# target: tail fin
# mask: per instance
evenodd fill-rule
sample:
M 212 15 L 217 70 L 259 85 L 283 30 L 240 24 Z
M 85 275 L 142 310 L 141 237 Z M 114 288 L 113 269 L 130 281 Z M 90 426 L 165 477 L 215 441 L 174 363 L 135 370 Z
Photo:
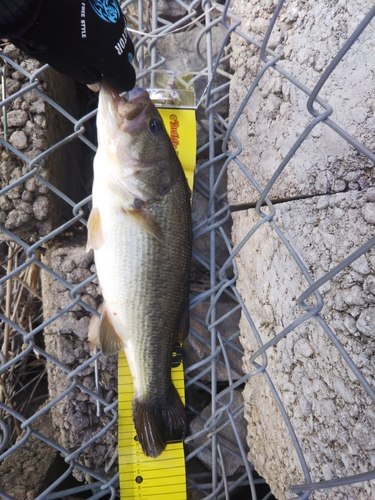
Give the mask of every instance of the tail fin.
M 145 455 L 156 459 L 164 450 L 168 441 L 180 440 L 187 436 L 187 422 L 184 407 L 176 388 L 172 385 L 167 397 L 161 400 L 151 401 L 134 398 L 133 403 L 133 419 L 139 442 Z

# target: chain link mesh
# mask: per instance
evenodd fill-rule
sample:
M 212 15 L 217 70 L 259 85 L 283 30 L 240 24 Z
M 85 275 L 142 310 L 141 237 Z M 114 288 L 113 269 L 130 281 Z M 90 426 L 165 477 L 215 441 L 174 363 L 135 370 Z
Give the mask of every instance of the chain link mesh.
M 283 10 L 283 0 L 276 5 L 262 43 L 252 39 L 242 29 L 240 19 L 231 13 L 231 0 L 223 4 L 209 1 L 175 2 L 177 14 L 158 11 L 158 2 L 123 2 L 137 52 L 138 78 L 141 85 L 150 69 L 172 69 L 167 58 L 159 49 L 160 41 L 176 30 L 188 32 L 192 27 L 198 30 L 194 49 L 203 68 L 192 71 L 198 99 L 197 122 L 204 139 L 198 142 L 197 162 L 194 198 L 204 200 L 205 217 L 194 220 L 195 240 L 192 293 L 190 305 L 192 322 L 190 338 L 201 345 L 201 359 L 187 365 L 185 372 L 187 393 L 200 395 L 188 398 L 187 409 L 191 418 L 198 417 L 202 422 L 186 440 L 186 453 L 188 490 L 197 494 L 197 498 L 233 498 L 238 491 L 246 498 L 270 498 L 272 493 L 259 490 L 264 483 L 248 460 L 246 441 L 237 424 L 244 411 L 244 402 L 236 397 L 236 388 L 241 389 L 250 377 L 263 377 L 271 390 L 289 432 L 304 474 L 306 485 L 290 485 L 290 490 L 300 499 L 308 498 L 312 491 L 375 479 L 375 470 L 356 475 L 314 483 L 297 436 L 267 368 L 269 350 L 301 325 L 314 317 L 374 403 L 375 391 L 322 316 L 324 298 L 319 289 L 375 245 L 375 235 L 318 279 L 314 279 L 298 252 L 274 219 L 278 209 L 267 196 L 302 144 L 319 123 L 331 129 L 371 162 L 375 161 L 375 154 L 344 130 L 332 119 L 333 109 L 320 95 L 322 87 L 375 15 L 375 6 L 371 9 L 326 68 L 313 88 L 309 88 L 282 68 L 279 55 L 268 47 L 273 28 Z M 89 193 L 78 200 L 69 196 L 49 174 L 44 164 L 67 146 L 81 142 L 86 148 L 86 156 L 95 151 L 95 138 L 88 133 L 96 110 L 91 108 L 77 118 L 44 89 L 46 65 L 40 67 L 17 63 L 15 57 L 4 49 L 2 53 L 2 87 L 3 133 L 0 138 L 1 146 L 13 161 L 19 162 L 18 175 L 9 175 L 0 192 L 2 207 L 1 233 L 3 262 L 0 281 L 1 311 L 0 461 L 5 461 L 20 450 L 28 440 L 35 439 L 62 455 L 66 469 L 35 497 L 48 500 L 85 495 L 92 499 L 118 497 L 118 475 L 113 450 L 108 470 L 101 474 L 89 463 L 80 459 L 81 455 L 116 429 L 117 401 L 102 394 L 98 387 L 86 383 L 86 373 L 94 373 L 97 378 L 100 352 L 88 353 L 77 363 L 66 362 L 48 352 L 38 333 L 53 331 L 57 322 L 79 308 L 83 317 L 96 313 L 95 304 L 87 300 L 87 288 L 97 284 L 94 271 L 74 283 L 44 259 L 46 251 L 67 235 L 86 225 L 90 199 Z M 297 300 L 304 313 L 264 345 L 246 304 L 236 288 L 238 273 L 236 259 L 244 247 L 264 224 L 271 227 L 309 284 Z M 306 95 L 306 107 L 311 119 L 265 186 L 261 187 L 241 161 L 242 145 L 234 129 L 252 99 L 261 78 L 266 78 L 272 69 Z M 45 102 L 69 124 L 69 132 L 33 155 L 28 154 L 8 135 L 9 114 L 18 99 L 28 98 L 34 92 L 33 102 Z M 61 445 L 58 436 L 47 435 L 34 425 L 62 402 L 72 401 L 79 393 L 95 403 L 100 420 L 91 436 L 75 448 L 68 449 Z M 234 248 L 230 237 L 231 209 L 227 202 L 226 182 L 227 170 L 235 164 L 258 193 L 255 208 L 260 220 L 249 228 L 246 235 Z M 232 76 L 229 66 L 232 33 L 240 37 L 243 43 L 256 48 L 261 68 L 249 87 L 235 114 L 229 118 L 229 89 Z M 19 231 L 23 224 L 29 224 L 36 212 L 10 226 L 10 210 L 6 211 L 6 196 L 21 200 L 15 193 L 22 193 L 29 181 L 38 184 L 39 193 L 51 195 L 48 210 L 63 210 L 64 217 L 50 225 L 31 226 L 29 231 Z M 243 352 L 238 340 L 240 334 L 238 322 L 240 312 L 250 326 L 259 347 L 249 361 L 255 370 L 244 375 L 233 362 L 233 357 L 241 358 Z M 36 280 L 42 272 L 68 292 L 64 305 L 48 318 Z M 64 381 L 64 389 L 53 397 L 36 400 L 44 381 L 46 365 L 52 366 Z M 227 474 L 225 453 L 243 465 L 234 475 Z M 22 85 L 10 92 L 6 82 L 7 74 L 16 72 Z M 74 471 L 88 482 L 66 488 L 65 481 Z M 208 455 L 209 468 L 197 468 L 197 459 L 204 454 Z M 213 47 L 214 31 L 221 28 L 219 42 Z M 18 498 L 5 490 L 0 492 L 4 499 Z M 33 319 L 25 320 L 29 307 L 34 309 Z M 16 374 L 17 370 L 32 372 L 29 378 Z M 15 389 L 10 385 L 15 376 L 21 381 Z M 205 337 L 201 332 L 202 326 L 210 333 Z M 20 404 L 24 397 L 28 404 Z

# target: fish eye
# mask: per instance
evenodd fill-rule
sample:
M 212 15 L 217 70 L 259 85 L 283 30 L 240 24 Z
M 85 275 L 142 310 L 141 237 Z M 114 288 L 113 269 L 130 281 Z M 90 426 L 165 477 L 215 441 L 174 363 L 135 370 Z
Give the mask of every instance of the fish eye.
M 149 128 L 152 133 L 157 133 L 163 130 L 163 124 L 162 120 L 156 118 L 152 118 L 149 122 Z

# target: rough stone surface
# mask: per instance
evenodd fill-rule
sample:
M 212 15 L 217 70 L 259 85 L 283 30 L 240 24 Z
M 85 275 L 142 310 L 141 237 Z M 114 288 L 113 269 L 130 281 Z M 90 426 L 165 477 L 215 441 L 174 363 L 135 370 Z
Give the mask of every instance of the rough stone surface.
M 186 14 L 186 8 L 178 2 L 174 0 L 160 0 L 157 4 L 157 15 L 165 19 L 167 19 L 173 22 L 176 18 L 180 18 Z M 130 17 L 131 22 L 131 16 L 134 16 L 134 18 L 138 19 L 138 13 L 139 5 L 136 1 L 128 5 L 124 11 L 126 15 Z M 146 25 L 150 23 L 151 17 L 151 7 L 147 2 L 143 2 L 144 22 Z M 192 0 L 187 0 L 184 5 L 190 5 L 192 2 Z M 122 4 L 126 2 L 121 2 Z
M 9 127 L 19 127 L 25 125 L 28 119 L 28 113 L 24 110 L 15 110 L 8 113 L 7 114 L 7 123 Z M 4 122 L 4 119 L 1 120 Z
M 0 152 L 0 189 L 12 184 L 15 186 L 0 197 L 0 215 L 4 226 L 25 241 L 31 244 L 47 234 L 53 229 L 59 226 L 62 218 L 66 217 L 66 206 L 58 197 L 54 197 L 48 187 L 41 180 L 31 177 L 25 181 L 21 178 L 29 172 L 29 164 L 25 162 L 17 155 L 2 148 Z M 12 146 L 30 160 L 34 159 L 73 131 L 73 126 L 38 94 L 34 88 L 13 100 L 7 107 L 6 131 L 4 127 L 5 120 L 3 116 L 0 123 L 0 131 L 9 141 Z M 82 144 L 79 140 L 62 147 L 37 162 L 37 174 L 74 199 L 79 182 L 72 183 L 68 180 L 78 173 L 72 171 L 78 163 L 82 163 Z M 78 97 L 74 82 L 51 69 L 38 77 L 40 83 L 38 89 L 44 92 L 67 111 L 74 115 L 78 113 Z M 11 44 L 7 44 L 1 49 L 24 69 L 32 73 L 40 67 L 40 63 L 33 59 L 27 57 Z M 6 88 L 7 96 L 29 86 L 29 82 L 23 74 L 8 64 L 7 69 Z
M 26 135 L 24 131 L 20 130 L 19 131 L 17 130 L 12 133 L 9 139 L 10 144 L 12 144 L 15 148 L 19 150 L 23 150 L 27 147 L 28 143 L 28 140 Z
M 102 411 L 98 417 L 95 400 L 80 388 L 76 388 L 52 407 L 53 424 L 56 428 L 59 442 L 66 449 L 78 449 L 104 428 L 112 419 Z M 87 340 L 87 330 L 91 315 L 81 306 L 77 305 L 60 317 L 45 329 L 45 337 L 46 351 L 70 370 L 75 369 L 90 357 L 90 346 Z M 69 283 L 75 286 L 93 274 L 93 255 L 85 250 L 85 238 L 62 242 L 48 251 L 45 257 L 45 264 Z M 78 462 L 105 476 L 112 477 L 115 472 L 111 469 L 105 469 L 116 451 L 117 427 L 113 425 L 104 435 L 79 455 Z M 43 292 L 44 315 L 48 319 L 72 303 L 70 292 L 63 284 L 43 272 L 42 288 Z M 106 358 L 101 356 L 98 361 L 100 395 L 108 402 L 114 401 L 117 396 L 117 358 L 114 356 Z M 50 398 L 56 398 L 71 386 L 72 380 L 67 378 L 67 373 L 55 363 L 47 362 Z M 91 283 L 81 290 L 82 300 L 96 310 L 100 300 L 97 289 L 97 283 Z M 96 393 L 93 362 L 77 375 L 79 382 Z M 82 481 L 86 477 L 76 468 L 75 477 Z
M 374 405 L 333 344 L 317 319 L 313 318 L 296 327 L 282 340 L 267 350 L 267 372 L 274 384 L 301 445 L 313 481 L 342 477 L 373 469 L 375 452 L 374 433 Z M 269 198 L 275 201 L 275 220 L 314 280 L 322 276 L 375 234 L 374 227 L 374 165 L 324 123 L 314 128 L 293 156 L 269 193 Z M 373 5 L 371 1 L 337 1 L 319 0 L 303 2 L 292 1 L 284 4 L 271 35 L 268 47 L 280 55 L 279 66 L 311 90 L 316 85 L 327 66 Z M 307 109 L 308 96 L 272 67 L 262 77 L 236 125 L 234 131 L 243 149 L 239 157 L 245 167 L 261 188 L 265 187 L 276 170 L 313 118 Z M 305 313 L 296 300 L 308 286 L 307 280 L 275 230 L 266 222 L 253 235 L 237 257 L 239 276 L 237 286 L 263 342 L 269 341 Z M 373 332 L 375 327 L 374 304 L 375 254 L 373 249 L 320 287 L 324 306 L 320 314 L 373 388 L 375 377 Z M 244 392 L 248 431 L 249 457 L 258 472 L 266 479 L 278 500 L 291 496 L 287 491 L 289 485 L 304 482 L 302 470 L 290 436 L 266 379 L 260 374 L 249 379 Z M 373 27 L 369 25 L 326 81 L 319 95 L 334 109 L 330 119 L 370 150 L 374 152 Z M 231 66 L 234 72 L 230 90 L 230 120 L 234 117 L 252 82 L 264 64 L 255 45 L 233 34 Z M 258 42 L 262 42 L 276 5 L 276 1 L 236 0 L 230 5 L 242 22 L 240 29 Z M 260 195 L 233 161 L 228 170 L 228 198 L 231 205 L 254 204 Z M 312 499 L 331 498 L 343 500 L 374 498 L 375 494 L 373 481 L 330 490 L 320 490 L 311 494 Z M 261 220 L 254 210 L 235 212 L 232 235 L 236 247 L 254 225 Z M 244 370 L 249 373 L 256 369 L 248 360 L 259 347 L 253 331 L 243 315 L 240 323 L 241 339 L 245 351 Z M 307 299 L 309 306 L 317 305 L 314 296 Z M 314 108 L 320 112 L 324 109 L 315 103 Z M 259 356 L 256 360 L 260 365 L 264 360 Z
M 275 385 L 301 445 L 313 482 L 372 470 L 375 453 L 374 427 L 375 406 L 318 321 L 314 318 L 304 322 L 267 351 L 267 372 Z M 349 191 L 348 192 L 277 204 L 275 221 L 299 256 L 314 280 L 321 277 L 374 235 L 374 225 L 365 221 L 363 214 L 369 198 L 367 192 Z M 237 286 L 264 344 L 306 312 L 297 304 L 297 299 L 308 286 L 307 280 L 273 228 L 267 222 L 259 228 L 240 252 L 237 259 L 239 274 Z M 319 288 L 324 303 L 321 316 L 351 357 L 371 386 L 375 385 L 374 303 L 375 253 L 373 248 Z M 261 374 L 249 379 L 244 394 L 251 462 L 269 484 L 278 500 L 286 498 L 288 485 L 304 482 L 302 471 L 289 434 L 266 381 Z M 366 499 L 375 496 L 375 486 L 368 482 L 329 491 L 314 492 L 312 498 Z M 259 219 L 254 209 L 235 213 L 233 227 L 234 244 L 238 245 Z M 241 341 L 245 349 L 244 370 L 247 374 L 255 369 L 247 360 L 259 347 L 247 322 L 242 315 L 241 324 Z M 313 297 L 306 300 L 312 306 L 317 303 Z
M 302 2 L 292 1 L 285 4 L 279 16 L 268 46 L 281 56 L 280 67 L 310 89 L 315 86 L 326 67 L 356 27 L 373 5 L 371 0 L 363 0 L 335 2 L 321 0 Z M 240 158 L 249 172 L 253 175 L 261 187 L 265 187 L 273 174 L 303 131 L 313 118 L 306 108 L 308 96 L 273 68 L 267 70 L 249 101 L 234 130 L 243 148 Z M 319 123 L 312 131 L 288 164 L 270 192 L 269 198 L 280 200 L 296 197 L 339 192 L 369 188 L 374 185 L 374 166 L 328 126 Z M 373 130 L 375 126 L 373 80 L 375 61 L 373 56 L 374 30 L 370 24 L 331 75 L 318 95 L 333 107 L 331 119 L 371 151 L 375 149 Z M 257 48 L 234 34 L 232 41 L 233 52 L 231 62 L 234 72 L 230 93 L 230 117 L 233 118 L 252 82 L 263 64 Z M 230 5 L 242 22 L 240 29 L 259 42 L 263 40 L 276 3 L 272 1 L 260 2 L 256 0 L 236 0 Z M 231 204 L 253 203 L 259 194 L 233 162 L 228 171 L 229 199 Z M 315 103 L 315 107 L 319 112 L 323 109 Z
M 4 498 L 1 495 L 1 490 L 5 491 L 15 499 L 30 500 L 34 500 L 40 492 L 41 487 L 48 475 L 48 472 L 58 452 L 58 451 L 36 437 L 31 436 L 20 448 L 5 459 L 0 466 L 0 498 Z M 54 439 L 52 422 L 50 413 L 47 413 L 35 421 L 32 425 L 32 429 L 37 432 L 50 439 Z M 21 441 L 25 436 L 25 432 L 19 438 Z

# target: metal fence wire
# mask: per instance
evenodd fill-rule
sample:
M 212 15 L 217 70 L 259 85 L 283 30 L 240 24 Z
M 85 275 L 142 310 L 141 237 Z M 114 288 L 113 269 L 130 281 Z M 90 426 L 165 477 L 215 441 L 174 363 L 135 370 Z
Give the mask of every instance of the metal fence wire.
M 313 323 L 332 343 L 336 362 L 344 361 L 358 387 L 351 404 L 355 406 L 358 395 L 364 393 L 368 410 L 375 404 L 374 376 L 362 371 L 361 351 L 354 357 L 322 311 L 325 306 L 324 288 L 365 254 L 373 256 L 375 216 L 368 215 L 370 233 L 345 255 L 337 249 L 337 260 L 319 276 L 304 261 L 298 242 L 287 236 L 284 225 L 278 222 L 279 205 L 268 196 L 305 142 L 319 126 L 345 141 L 366 165 L 371 177 L 375 154 L 333 120 L 335 105 L 321 96 L 323 87 L 366 29 L 375 15 L 374 5 L 347 38 L 311 88 L 304 85 L 305 77 L 296 60 L 293 72 L 286 71 L 282 54 L 270 42 L 274 29 L 287 9 L 283 2 L 264 2 L 270 14 L 262 36 L 251 37 L 252 23 L 234 14 L 241 2 L 188 1 L 146 2 L 129 0 L 122 3 L 136 49 L 138 82 L 145 86 L 150 69 L 190 72 L 197 95 L 198 152 L 193 200 L 194 246 L 191 287 L 191 326 L 186 351 L 185 373 L 190 434 L 185 445 L 189 498 L 274 498 L 261 474 L 272 485 L 266 464 L 257 472 L 247 457 L 253 457 L 250 438 L 247 443 L 242 392 L 246 384 L 265 382 L 288 431 L 303 476 L 297 485 L 291 476 L 284 489 L 289 498 L 305 499 L 323 492 L 322 498 L 354 498 L 353 493 L 340 497 L 337 488 L 375 480 L 375 469 L 365 465 L 360 471 L 328 476 L 312 474 L 303 440 L 278 389 L 272 368 L 279 344 L 299 332 L 299 326 Z M 85 253 L 85 229 L 90 206 L 91 166 L 95 145 L 95 97 L 85 89 L 23 55 L 6 42 L 2 48 L 2 120 L 0 176 L 1 242 L 0 317 L 1 321 L 0 386 L 0 494 L 4 499 L 119 498 L 116 440 L 117 404 L 116 393 L 116 360 L 103 358 L 100 352 L 90 350 L 87 340 L 87 326 L 100 301 L 92 255 Z M 249 302 L 239 290 L 239 259 L 265 227 L 272 232 L 278 246 L 284 249 L 308 284 L 297 298 L 299 315 L 265 339 Z M 258 172 L 249 170 L 243 155 L 243 137 L 237 127 L 255 101 L 258 88 L 276 75 L 300 93 L 309 117 L 294 142 L 284 150 L 282 161 L 265 181 L 258 181 Z M 229 106 L 231 84 L 236 70 L 230 65 L 234 43 L 251 53 L 259 65 L 256 74 L 244 79 L 240 103 Z M 258 194 L 248 203 L 228 204 L 227 172 Z M 232 218 L 249 210 L 256 215 L 238 237 L 231 238 Z M 243 373 L 239 323 L 244 346 L 245 329 L 255 348 L 246 351 Z M 375 324 L 369 308 L 367 325 L 373 342 Z M 371 464 L 372 447 L 363 448 L 364 464 Z M 339 407 L 327 419 L 341 419 Z M 267 435 L 270 422 L 265 419 L 263 431 Z M 277 262 L 282 275 L 286 261 Z M 284 200 L 296 198 L 292 193 L 285 193 Z M 371 498 L 371 488 L 360 498 Z M 279 326 L 283 312 L 273 320 Z M 292 451 L 273 450 L 279 456 Z

